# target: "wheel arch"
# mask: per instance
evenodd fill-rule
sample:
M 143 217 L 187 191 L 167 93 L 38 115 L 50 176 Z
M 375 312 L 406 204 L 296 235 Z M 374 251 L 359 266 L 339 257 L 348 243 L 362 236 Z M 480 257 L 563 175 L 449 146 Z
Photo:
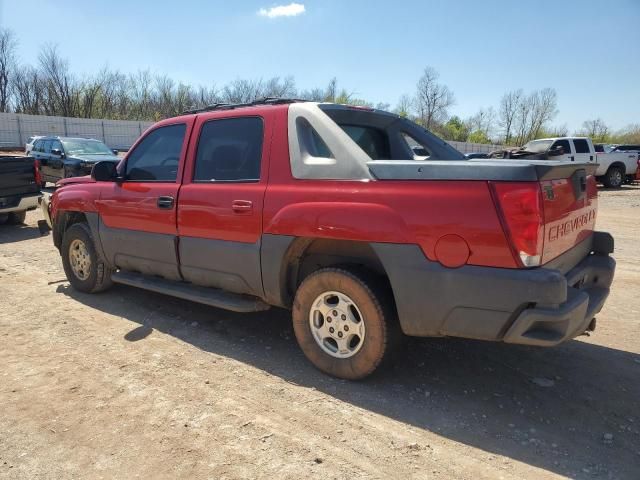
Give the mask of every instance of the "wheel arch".
M 283 239 L 266 239 L 265 245 L 274 241 L 280 243 L 279 254 L 268 247 L 263 250 L 263 281 L 266 299 L 270 303 L 289 308 L 292 304 L 297 288 L 304 279 L 314 272 L 322 268 L 333 267 L 353 268 L 361 271 L 365 271 L 389 285 L 389 279 L 387 273 L 380 259 L 371 245 L 367 242 L 307 237 L 285 237 L 287 245 L 282 245 Z M 273 258 L 279 258 L 276 266 Z M 269 237 L 281 237 L 279 236 L 265 236 Z
M 53 241 L 56 248 L 60 249 L 62 243 L 62 239 L 67 229 L 72 225 L 78 223 L 89 223 L 86 214 L 80 211 L 60 211 L 57 215 L 53 230 Z
M 618 168 L 622 170 L 623 175 L 626 175 L 626 167 L 623 163 L 619 161 L 615 161 L 608 167 L 607 172 L 613 168 Z

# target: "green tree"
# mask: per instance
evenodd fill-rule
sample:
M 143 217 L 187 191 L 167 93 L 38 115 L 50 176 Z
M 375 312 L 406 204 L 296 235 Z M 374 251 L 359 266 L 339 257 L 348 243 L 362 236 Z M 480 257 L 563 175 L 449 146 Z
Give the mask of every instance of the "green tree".
M 453 116 L 446 122 L 442 128 L 443 137 L 447 140 L 458 141 L 462 142 L 467 141 L 469 134 L 469 127 L 457 116 Z
M 491 141 L 488 137 L 485 132 L 478 130 L 476 130 L 469 135 L 467 141 L 473 143 L 489 144 L 492 142 Z

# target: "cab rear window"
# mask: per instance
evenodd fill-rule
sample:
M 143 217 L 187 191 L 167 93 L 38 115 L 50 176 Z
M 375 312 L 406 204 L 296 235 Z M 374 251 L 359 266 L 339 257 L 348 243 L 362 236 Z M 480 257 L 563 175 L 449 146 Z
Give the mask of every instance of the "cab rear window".
M 385 160 L 390 159 L 390 151 L 388 138 L 387 134 L 383 131 L 373 127 L 356 125 L 350 125 L 338 124 L 343 130 L 372 160 Z

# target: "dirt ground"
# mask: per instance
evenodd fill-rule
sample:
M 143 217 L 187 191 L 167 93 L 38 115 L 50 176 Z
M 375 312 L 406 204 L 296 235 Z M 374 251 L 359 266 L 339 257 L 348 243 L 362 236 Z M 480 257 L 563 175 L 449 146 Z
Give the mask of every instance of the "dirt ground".
M 570 477 L 574 478 L 639 479 L 640 471 L 640 187 L 626 187 L 619 191 L 602 191 L 598 228 L 611 231 L 616 239 L 617 276 L 608 303 L 599 317 L 596 332 L 550 350 L 453 339 L 410 339 L 394 366 L 358 383 L 334 380 L 313 369 L 295 345 L 288 312 L 278 310 L 252 315 L 234 314 L 120 285 L 100 295 L 84 295 L 70 289 L 50 237 L 40 237 L 36 225 L 40 212 L 31 212 L 24 227 L 0 226 L 0 478 L 22 479 L 101 478 L 190 478 L 233 479 L 366 478 L 505 479 Z

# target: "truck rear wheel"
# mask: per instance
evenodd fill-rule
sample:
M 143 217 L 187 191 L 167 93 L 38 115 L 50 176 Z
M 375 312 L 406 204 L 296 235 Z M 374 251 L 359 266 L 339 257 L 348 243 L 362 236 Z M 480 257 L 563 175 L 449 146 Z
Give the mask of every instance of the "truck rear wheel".
M 615 167 L 610 167 L 604 176 L 603 183 L 606 187 L 611 188 L 620 188 L 624 181 L 625 175 L 621 168 L 613 166 Z
M 368 279 L 366 275 L 342 268 L 324 268 L 308 276 L 299 287 L 293 304 L 293 326 L 297 340 L 306 357 L 320 370 L 335 377 L 352 380 L 361 379 L 373 373 L 380 364 L 389 357 L 391 348 L 400 334 L 394 310 L 386 292 Z
M 95 293 L 108 289 L 112 284 L 111 277 L 112 271 L 96 251 L 89 227 L 84 223 L 75 223 L 65 231 L 60 251 L 65 272 L 67 279 L 76 290 L 87 293 Z

